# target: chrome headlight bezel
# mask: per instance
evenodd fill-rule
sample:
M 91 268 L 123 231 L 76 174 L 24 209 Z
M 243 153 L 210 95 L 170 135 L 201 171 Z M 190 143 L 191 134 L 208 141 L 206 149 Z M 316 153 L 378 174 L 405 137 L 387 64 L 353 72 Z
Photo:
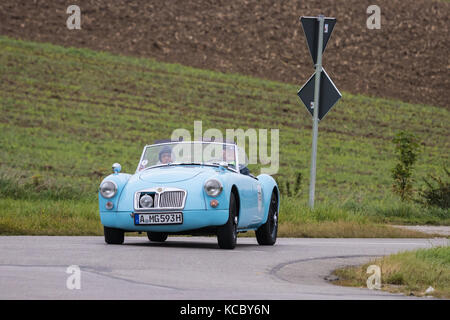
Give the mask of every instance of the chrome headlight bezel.
M 207 195 L 213 197 L 217 197 L 222 192 L 223 188 L 222 184 L 219 180 L 215 179 L 210 179 L 206 181 L 204 185 L 204 189 Z
M 107 180 L 102 182 L 99 188 L 99 191 L 102 197 L 109 199 L 115 196 L 117 193 L 118 188 L 116 183 L 115 182 L 110 180 Z M 107 184 L 110 184 L 109 188 L 113 190 L 112 191 L 111 193 L 107 193 L 106 188 L 105 188 Z

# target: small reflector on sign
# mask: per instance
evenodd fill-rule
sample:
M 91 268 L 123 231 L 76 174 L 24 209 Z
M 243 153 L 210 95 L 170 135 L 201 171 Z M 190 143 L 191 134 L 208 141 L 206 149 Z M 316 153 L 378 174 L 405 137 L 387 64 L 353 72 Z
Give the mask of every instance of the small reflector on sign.
M 328 24 L 325 24 L 324 27 L 324 33 L 328 33 Z

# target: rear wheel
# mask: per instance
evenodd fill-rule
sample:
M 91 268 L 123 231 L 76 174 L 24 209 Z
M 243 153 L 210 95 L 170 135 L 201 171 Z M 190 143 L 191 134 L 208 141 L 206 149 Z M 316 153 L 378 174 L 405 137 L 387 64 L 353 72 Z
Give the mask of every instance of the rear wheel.
M 274 245 L 276 241 L 277 236 L 278 224 L 278 203 L 275 189 L 272 194 L 269 209 L 268 217 L 266 223 L 259 227 L 255 232 L 257 240 L 260 245 Z
M 148 239 L 151 241 L 156 242 L 164 242 L 168 238 L 168 234 L 167 233 L 155 232 L 147 232 Z
M 217 234 L 218 243 L 220 248 L 225 249 L 234 249 L 236 245 L 237 239 L 237 223 L 238 223 L 236 199 L 234 193 L 230 193 L 229 217 L 227 223 L 219 228 Z
M 104 226 L 104 234 L 105 242 L 108 244 L 123 244 L 124 240 L 124 231 L 119 229 L 113 228 L 108 227 Z

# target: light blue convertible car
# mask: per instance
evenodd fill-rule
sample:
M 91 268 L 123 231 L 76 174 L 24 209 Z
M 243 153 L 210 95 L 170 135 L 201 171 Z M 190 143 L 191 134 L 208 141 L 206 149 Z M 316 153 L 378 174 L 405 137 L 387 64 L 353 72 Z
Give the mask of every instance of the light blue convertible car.
M 179 141 L 145 146 L 135 174 L 120 173 L 121 167 L 116 162 L 113 166 L 114 173 L 105 178 L 99 186 L 99 210 L 106 244 L 122 244 L 124 240 L 124 232 L 146 232 L 150 241 L 164 242 L 170 234 L 217 235 L 219 248 L 232 249 L 236 246 L 237 233 L 256 229 L 256 237 L 259 245 L 274 245 L 277 237 L 280 196 L 277 184 L 271 176 L 263 174 L 256 177 L 249 173 L 246 163 L 245 152 L 233 143 L 189 141 Z

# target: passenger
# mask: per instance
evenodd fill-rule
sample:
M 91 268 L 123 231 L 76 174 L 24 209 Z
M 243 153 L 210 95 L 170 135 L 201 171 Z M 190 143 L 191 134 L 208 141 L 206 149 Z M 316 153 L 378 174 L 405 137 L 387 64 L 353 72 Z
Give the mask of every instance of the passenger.
M 223 161 L 227 162 L 229 165 L 235 168 L 236 166 L 235 155 L 234 146 L 224 145 L 223 148 Z M 249 170 L 245 165 L 241 164 L 239 166 L 240 172 L 241 174 L 250 175 L 250 171 Z

